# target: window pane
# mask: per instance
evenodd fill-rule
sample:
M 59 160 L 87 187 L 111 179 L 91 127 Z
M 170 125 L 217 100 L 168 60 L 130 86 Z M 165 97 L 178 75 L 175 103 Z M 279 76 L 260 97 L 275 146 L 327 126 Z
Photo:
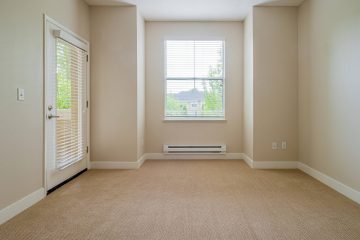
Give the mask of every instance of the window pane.
M 167 77 L 194 77 L 194 41 L 167 41 Z
M 199 80 L 167 80 L 166 117 L 224 117 L 223 106 L 223 80 L 214 80 L 203 79 Z
M 85 139 L 86 124 L 85 97 L 86 99 L 85 84 L 86 75 L 85 59 L 86 55 L 84 51 L 61 39 L 56 39 L 56 76 L 57 84 L 56 88 L 57 92 L 56 97 L 56 115 L 60 116 L 56 120 L 56 169 L 62 169 L 84 158 L 86 153 L 86 137 Z
M 224 91 L 223 87 L 224 79 L 224 41 L 166 41 L 166 104 L 165 117 L 224 117 Z
M 218 77 L 223 78 L 223 41 L 195 41 L 195 77 L 199 78 Z
M 60 40 L 58 41 L 57 42 L 57 55 L 56 53 L 57 61 L 57 99 L 56 103 L 57 105 L 57 109 L 70 109 L 71 105 L 71 78 L 70 73 L 71 75 L 70 68 L 71 61 L 70 54 L 70 49 L 71 48 L 67 47 L 66 42 Z

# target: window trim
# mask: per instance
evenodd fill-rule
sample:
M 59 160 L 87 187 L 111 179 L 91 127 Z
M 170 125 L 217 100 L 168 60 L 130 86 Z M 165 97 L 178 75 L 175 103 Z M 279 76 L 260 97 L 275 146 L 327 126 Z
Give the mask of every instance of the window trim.
M 191 38 L 177 38 L 167 37 L 163 39 L 163 64 L 164 68 L 163 71 L 164 77 L 163 101 L 163 122 L 221 122 L 227 122 L 226 113 L 226 56 L 226 39 L 223 37 L 205 37 L 201 38 L 197 37 Z M 167 45 L 167 41 L 223 41 L 223 54 L 222 58 L 223 64 L 223 97 L 222 95 L 223 101 L 223 116 L 219 117 L 200 117 L 202 116 L 194 117 L 195 116 L 188 117 L 184 116 L 178 117 L 170 117 L 166 116 L 166 110 L 167 88 Z

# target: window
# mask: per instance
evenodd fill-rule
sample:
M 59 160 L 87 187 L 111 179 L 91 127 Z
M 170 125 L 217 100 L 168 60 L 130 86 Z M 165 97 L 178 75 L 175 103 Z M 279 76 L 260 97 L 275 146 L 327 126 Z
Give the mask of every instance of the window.
M 86 129 L 86 112 L 85 101 L 86 97 L 85 86 L 86 52 L 79 48 L 60 38 L 56 38 L 56 111 L 59 118 L 56 119 L 56 165 L 57 169 L 62 169 L 76 162 L 83 160 L 86 155 L 86 137 L 85 133 Z
M 180 41 L 170 40 L 165 41 L 166 59 L 166 85 L 165 116 L 166 119 L 178 118 L 183 119 L 224 119 L 224 41 L 206 41 L 182 40 Z

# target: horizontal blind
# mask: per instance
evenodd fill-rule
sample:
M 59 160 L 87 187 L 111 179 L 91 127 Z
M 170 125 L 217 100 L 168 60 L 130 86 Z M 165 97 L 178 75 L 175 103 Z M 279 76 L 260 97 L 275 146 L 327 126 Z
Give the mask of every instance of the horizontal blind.
M 205 117 L 224 117 L 224 41 L 196 41 L 192 40 L 180 41 L 168 40 L 166 43 L 166 102 L 165 117 L 194 117 L 198 118 Z
M 56 106 L 57 115 L 59 116 L 56 121 L 56 169 L 62 169 L 83 159 L 86 153 L 86 93 L 85 89 L 86 69 L 86 52 L 79 48 L 57 37 L 56 44 L 56 77 L 57 81 Z

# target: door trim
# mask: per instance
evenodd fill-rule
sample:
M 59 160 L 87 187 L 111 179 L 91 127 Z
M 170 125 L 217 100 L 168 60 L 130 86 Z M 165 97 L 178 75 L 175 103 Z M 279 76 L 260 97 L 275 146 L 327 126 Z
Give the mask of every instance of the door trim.
M 47 67 L 48 63 L 48 59 L 47 58 L 48 54 L 46 29 L 47 29 L 49 23 L 55 25 L 69 36 L 73 37 L 84 44 L 87 55 L 88 55 L 86 65 L 87 69 L 86 84 L 86 100 L 88 104 L 86 104 L 87 118 L 87 145 L 89 150 L 86 156 L 86 169 L 90 169 L 91 165 L 90 164 L 90 111 L 90 44 L 89 42 L 55 20 L 45 14 L 43 16 L 43 84 L 43 131 L 43 183 L 44 189 L 47 189 L 47 166 L 46 155 L 45 153 L 47 148 L 46 139 L 46 126 L 45 122 L 46 114 L 45 108 L 47 95 L 46 93 L 48 77 L 48 71 Z

